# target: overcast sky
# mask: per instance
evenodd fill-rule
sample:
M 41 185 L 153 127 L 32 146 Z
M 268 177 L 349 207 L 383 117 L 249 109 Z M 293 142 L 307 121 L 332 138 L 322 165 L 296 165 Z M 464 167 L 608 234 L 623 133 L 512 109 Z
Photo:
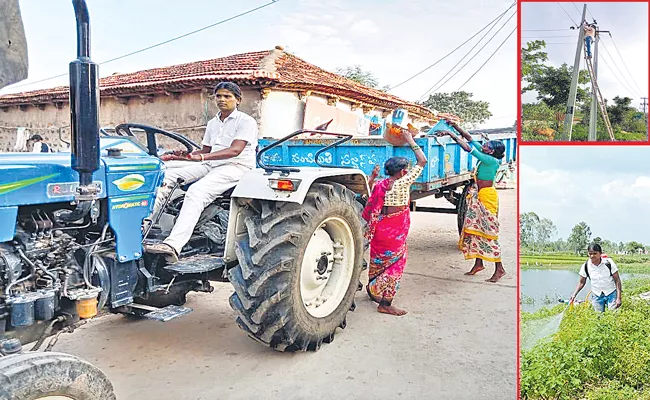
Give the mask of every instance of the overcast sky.
M 459 45 L 509 7 L 513 0 L 434 2 L 423 0 L 396 1 L 378 0 L 280 0 L 274 4 L 254 13 L 160 47 L 117 61 L 100 66 L 101 76 L 214 58 L 245 52 L 271 49 L 276 45 L 284 45 L 286 49 L 307 61 L 329 70 L 357 63 L 375 74 L 381 85 L 395 85 L 425 68 Z M 88 0 L 91 17 L 92 59 L 98 63 L 188 32 L 265 4 L 265 0 L 185 0 L 181 1 L 161 0 Z M 74 13 L 70 1 L 44 1 L 20 0 L 28 41 L 30 61 L 29 80 L 4 89 L 0 93 L 6 93 L 67 84 L 67 77 L 25 87 L 16 86 L 67 72 L 69 62 L 76 57 Z M 489 101 L 494 117 L 483 128 L 511 126 L 516 118 L 516 32 L 491 60 L 463 89 L 473 93 L 475 99 Z M 406 100 L 417 100 L 468 51 L 475 42 L 470 42 L 447 59 L 393 92 Z M 446 92 L 457 90 L 486 60 L 517 24 L 514 16 L 500 33 L 456 76 L 440 89 Z
M 650 146 L 521 146 L 520 151 L 520 213 L 534 212 L 553 221 L 557 227 L 559 236 L 566 240 L 574 225 L 584 220 L 591 228 L 593 235 L 618 242 L 638 241 L 646 244 L 650 244 L 650 232 L 647 225 L 650 220 L 650 170 L 646 161 L 650 158 Z
M 617 96 L 633 98 L 632 105 L 640 109 L 640 97 L 648 97 L 648 4 L 639 2 L 605 2 L 569 3 L 549 2 L 545 3 L 521 3 L 522 47 L 528 42 L 540 38 L 547 42 L 546 50 L 549 57 L 549 64 L 556 66 L 566 63 L 572 67 L 574 62 L 578 36 L 578 31 L 569 29 L 574 23 L 580 23 L 583 5 L 587 4 L 587 20 L 591 22 L 596 19 L 599 30 L 610 31 L 612 36 L 602 32 L 599 47 L 598 82 L 603 96 L 610 100 Z M 521 97 L 523 102 L 536 102 L 536 93 L 530 92 Z M 586 69 L 583 50 L 581 65 L 581 69 Z

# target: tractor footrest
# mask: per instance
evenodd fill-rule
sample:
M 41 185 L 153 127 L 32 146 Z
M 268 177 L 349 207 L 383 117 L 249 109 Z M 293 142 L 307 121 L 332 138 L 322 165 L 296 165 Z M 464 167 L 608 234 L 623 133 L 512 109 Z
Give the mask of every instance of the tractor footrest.
M 211 255 L 196 255 L 186 258 L 181 258 L 178 262 L 165 266 L 164 269 L 173 273 L 182 274 L 195 274 L 208 272 L 220 268 L 224 267 L 223 257 Z
M 149 311 L 141 315 L 144 318 L 165 322 L 184 315 L 188 314 L 194 310 L 188 307 L 172 305 L 169 305 L 163 308 L 159 308 L 155 307 L 138 304 L 132 304 L 131 307 L 136 308 L 140 311 Z

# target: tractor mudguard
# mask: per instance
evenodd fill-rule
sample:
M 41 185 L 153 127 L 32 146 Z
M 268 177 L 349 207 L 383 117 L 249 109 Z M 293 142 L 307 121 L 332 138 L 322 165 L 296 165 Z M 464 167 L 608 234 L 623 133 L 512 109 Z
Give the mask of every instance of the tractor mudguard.
M 269 173 L 259 168 L 246 173 L 239 182 L 231 197 L 234 198 L 268 200 L 302 204 L 308 191 L 313 183 L 319 181 L 329 181 L 342 184 L 359 195 L 369 195 L 369 190 L 366 176 L 361 170 L 352 168 L 324 168 L 302 167 L 299 172 L 282 173 L 277 171 Z M 279 181 L 292 181 L 293 190 L 279 190 L 272 188 L 273 183 Z

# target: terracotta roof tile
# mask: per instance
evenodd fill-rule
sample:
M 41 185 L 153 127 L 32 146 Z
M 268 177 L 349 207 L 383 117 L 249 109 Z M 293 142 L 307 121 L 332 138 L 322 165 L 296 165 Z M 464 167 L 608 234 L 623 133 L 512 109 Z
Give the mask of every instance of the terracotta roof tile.
M 168 91 L 180 91 L 212 86 L 222 80 L 234 81 L 243 86 L 250 85 L 267 86 L 290 90 L 310 90 L 338 96 L 374 106 L 390 109 L 401 107 L 426 118 L 435 119 L 435 114 L 426 108 L 384 92 L 370 88 L 313 65 L 276 47 L 276 50 L 252 52 L 213 59 L 109 76 L 100 79 L 101 97 L 146 94 Z M 35 104 L 47 102 L 68 102 L 68 86 L 52 88 L 5 95 L 0 96 L 0 106 Z

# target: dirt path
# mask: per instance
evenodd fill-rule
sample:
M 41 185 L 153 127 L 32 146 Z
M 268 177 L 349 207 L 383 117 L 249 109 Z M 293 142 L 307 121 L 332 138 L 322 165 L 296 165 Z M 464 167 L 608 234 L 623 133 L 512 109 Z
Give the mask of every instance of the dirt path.
M 189 315 L 166 323 L 150 321 L 130 321 L 120 316 L 109 316 L 79 329 L 75 334 L 62 336 L 55 350 L 76 354 L 101 367 L 113 382 L 118 399 L 359 399 L 386 398 L 417 399 L 514 399 L 516 395 L 516 190 L 500 190 L 501 239 L 507 276 L 497 285 L 484 282 L 492 273 L 493 264 L 477 276 L 469 277 L 463 275 L 471 266 L 457 249 L 456 215 L 414 213 L 409 244 L 409 263 L 395 304 L 408 310 L 409 315 L 399 318 L 379 314 L 361 291 L 357 295 L 357 310 L 349 314 L 347 330 L 338 330 L 335 341 L 316 353 L 282 354 L 265 348 L 248 338 L 237 327 L 227 300 L 232 290 L 228 284 L 217 284 L 214 294 L 191 294 L 188 305 L 196 310 Z M 432 200 L 421 205 L 448 206 L 444 200 Z

